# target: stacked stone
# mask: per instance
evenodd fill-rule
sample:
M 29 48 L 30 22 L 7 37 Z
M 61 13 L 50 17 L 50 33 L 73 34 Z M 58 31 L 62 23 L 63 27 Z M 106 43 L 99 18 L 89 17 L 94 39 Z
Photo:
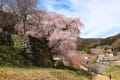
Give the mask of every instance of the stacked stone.
M 28 35 L 25 35 L 22 40 L 23 48 L 24 49 L 25 49 L 27 53 L 31 53 L 31 48 L 30 41 Z

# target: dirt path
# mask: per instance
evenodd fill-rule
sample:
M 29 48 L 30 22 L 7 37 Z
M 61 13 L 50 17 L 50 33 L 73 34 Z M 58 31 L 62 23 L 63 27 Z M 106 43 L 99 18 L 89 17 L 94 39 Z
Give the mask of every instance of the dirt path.
M 111 80 L 107 77 L 102 75 L 99 75 L 99 74 L 95 76 L 92 80 Z

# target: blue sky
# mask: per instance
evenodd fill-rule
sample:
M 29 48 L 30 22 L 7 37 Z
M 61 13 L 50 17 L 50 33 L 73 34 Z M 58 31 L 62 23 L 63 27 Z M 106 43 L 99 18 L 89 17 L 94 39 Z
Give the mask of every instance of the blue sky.
M 120 0 L 39 0 L 39 8 L 43 9 L 51 13 L 56 13 L 63 14 L 68 17 L 74 17 L 72 18 L 76 17 L 80 18 L 80 19 L 84 25 L 84 27 L 81 31 L 80 37 L 87 38 L 103 38 L 114 35 L 120 33 Z

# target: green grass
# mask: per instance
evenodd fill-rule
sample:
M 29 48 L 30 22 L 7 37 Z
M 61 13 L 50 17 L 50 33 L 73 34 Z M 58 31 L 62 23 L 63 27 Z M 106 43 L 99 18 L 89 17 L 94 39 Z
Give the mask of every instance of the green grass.
M 18 48 L 22 48 L 23 45 L 22 42 L 24 38 L 24 36 L 22 35 L 13 35 L 14 46 L 12 47 Z
M 80 72 L 79 74 L 77 71 L 75 71 L 67 69 L 61 69 L 45 68 L 16 68 L 4 67 L 0 67 L 0 80 L 90 80 L 90 76 L 88 76 Z
M 96 61 L 92 60 L 88 63 L 90 64 L 88 65 L 95 66 L 98 64 Z
M 120 67 L 111 66 L 104 74 L 105 76 L 109 76 L 111 73 L 112 77 L 112 80 L 120 80 Z
M 20 49 L 19 48 L 15 48 L 11 46 L 9 46 L 1 45 L 0 48 L 0 66 L 21 66 L 22 67 L 23 66 L 32 65 L 32 62 L 28 59 L 27 59 L 23 56 L 20 54 Z

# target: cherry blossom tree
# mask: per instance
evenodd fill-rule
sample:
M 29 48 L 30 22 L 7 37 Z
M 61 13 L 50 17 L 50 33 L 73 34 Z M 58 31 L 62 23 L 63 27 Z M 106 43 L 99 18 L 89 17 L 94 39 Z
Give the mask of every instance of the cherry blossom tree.
M 80 57 L 77 53 L 76 47 L 77 49 L 77 43 L 79 36 L 81 28 L 83 25 L 79 19 L 80 18 L 67 18 L 63 15 L 59 14 L 48 14 L 47 12 L 43 11 L 39 11 L 41 10 L 37 11 L 36 11 L 32 14 L 27 17 L 26 30 L 26 34 L 34 37 L 39 39 L 43 39 L 43 40 L 45 39 L 49 41 L 45 44 L 47 44 L 50 50 L 51 55 L 54 57 L 58 57 L 62 60 L 69 63 L 69 65 L 73 65 L 74 67 L 74 65 L 78 66 L 82 64 L 82 65 L 86 65 L 85 63 Z M 21 26 L 18 25 L 24 25 L 22 24 L 18 24 L 16 27 L 17 32 L 19 32 L 24 28 Z

